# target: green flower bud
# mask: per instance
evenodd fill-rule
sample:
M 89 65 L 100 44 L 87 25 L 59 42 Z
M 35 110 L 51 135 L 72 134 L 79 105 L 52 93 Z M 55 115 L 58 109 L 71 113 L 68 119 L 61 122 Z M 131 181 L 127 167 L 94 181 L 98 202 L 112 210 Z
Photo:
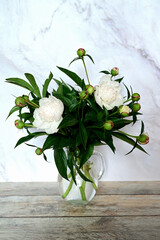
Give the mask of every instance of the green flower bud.
M 115 67 L 111 69 L 111 75 L 114 76 L 118 75 L 119 73 L 119 68 Z
M 148 143 L 149 141 L 149 137 L 147 133 L 142 133 L 138 138 L 138 143 L 142 144 L 143 145 Z
M 27 101 L 29 101 L 29 97 L 26 95 L 21 96 Z
M 14 125 L 15 123 L 15 125 L 18 129 L 22 129 L 24 126 L 24 122 L 23 122 L 20 120 L 15 120 Z
M 114 126 L 113 122 L 110 120 L 106 121 L 104 124 L 104 128 L 107 130 L 112 130 L 112 129 Z
M 132 93 L 132 101 L 139 101 L 140 99 L 140 95 L 138 93 L 134 93 L 133 95 Z
M 37 155 L 41 155 L 42 153 L 42 149 L 41 148 L 37 148 L 35 151 L 35 152 Z
M 86 52 L 83 48 L 79 48 L 77 51 L 77 55 L 80 57 L 83 57 L 84 56 Z
M 91 85 L 87 85 L 86 88 L 86 92 L 87 90 L 88 94 L 92 95 L 92 94 L 94 91 L 94 87 Z
M 130 115 L 129 114 L 131 110 L 128 106 L 123 105 L 119 107 L 119 112 L 122 117 L 126 117 Z
M 15 102 L 16 106 L 23 107 L 26 105 L 26 102 L 24 98 L 22 97 L 17 97 L 15 100 Z
M 138 103 L 134 103 L 132 106 L 133 111 L 136 112 L 137 112 L 141 109 L 141 105 Z
M 88 92 L 83 90 L 80 94 L 80 98 L 83 99 L 87 99 L 89 95 L 88 96 Z

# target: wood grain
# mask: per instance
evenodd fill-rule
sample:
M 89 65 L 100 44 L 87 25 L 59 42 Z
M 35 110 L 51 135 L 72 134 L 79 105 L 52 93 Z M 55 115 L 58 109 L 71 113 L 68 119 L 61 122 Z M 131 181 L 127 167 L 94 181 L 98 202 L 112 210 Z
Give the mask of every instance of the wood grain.
M 67 217 L 65 218 L 26 218 L 1 219 L 0 224 L 0 236 L 2 240 L 23 240 L 21 239 L 30 240 L 49 240 L 53 239 L 58 240 L 76 240 L 74 239 L 83 240 L 143 240 L 159 240 L 160 234 L 160 217 L 154 217 L 154 219 L 151 217 L 96 217 L 92 218 L 88 217 L 82 218 L 78 217 Z
M 160 194 L 160 182 L 158 181 L 140 181 L 142 182 L 133 181 L 109 182 L 103 182 L 101 181 L 98 188 L 97 195 L 124 195 L 137 195 L 135 194 L 142 195 L 154 195 Z M 47 182 L 15 183 L 8 182 L 6 183 L 0 183 L 0 196 L 38 196 L 59 195 L 58 188 L 58 184 L 54 182 Z
M 97 195 L 88 205 L 82 206 L 83 205 L 74 206 L 67 203 L 58 196 L 25 196 L 15 197 L 17 196 L 9 197 L 0 197 L 0 206 L 4 206 L 0 210 L 0 217 L 29 217 L 33 216 L 37 217 L 48 216 L 52 217 L 59 216 L 112 216 L 122 216 L 126 215 L 137 216 L 137 215 L 142 216 L 151 215 L 160 216 L 160 195 L 101 195 Z
M 82 206 L 76 206 L 68 204 L 59 196 L 56 183 L 0 183 L 0 240 L 50 240 L 54 239 L 59 240 L 109 240 L 160 240 L 160 182 L 100 182 L 98 192 L 94 199 L 88 205 Z

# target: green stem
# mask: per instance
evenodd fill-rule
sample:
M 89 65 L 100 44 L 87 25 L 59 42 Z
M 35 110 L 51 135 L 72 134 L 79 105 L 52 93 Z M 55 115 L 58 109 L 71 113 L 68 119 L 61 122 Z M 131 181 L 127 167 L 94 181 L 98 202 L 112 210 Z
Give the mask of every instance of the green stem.
M 114 111 L 111 115 L 110 113 L 110 117 L 118 113 L 118 111 L 117 111 L 115 113 Z
M 104 127 L 102 126 L 98 126 L 100 127 L 96 126 L 89 126 L 86 128 L 96 128 L 99 129 Z
M 33 102 L 29 100 L 26 100 L 26 102 L 30 105 L 34 107 L 39 108 L 39 106 Z
M 84 180 L 83 179 L 81 187 L 79 187 L 81 195 L 83 201 L 87 201 L 86 197 L 85 192 L 86 181 Z
M 34 125 L 28 124 L 23 125 L 26 127 L 36 127 Z
M 132 100 L 132 98 L 129 99 L 123 102 L 124 103 L 128 102 Z
M 116 130 L 119 132 L 125 135 L 135 138 L 139 137 L 137 136 L 135 136 L 131 135 L 119 130 Z
M 89 172 L 90 171 L 85 171 L 86 178 L 87 176 L 89 180 L 91 180 L 93 188 L 96 190 L 94 191 L 97 191 L 97 187 L 92 177 Z
M 85 71 L 89 85 L 90 85 L 90 83 L 87 70 L 84 60 L 83 56 L 82 58 L 83 63 L 85 70 Z
M 72 187 L 73 183 L 73 179 L 71 179 L 71 180 L 66 191 L 62 196 L 63 199 L 65 199 L 68 195 Z

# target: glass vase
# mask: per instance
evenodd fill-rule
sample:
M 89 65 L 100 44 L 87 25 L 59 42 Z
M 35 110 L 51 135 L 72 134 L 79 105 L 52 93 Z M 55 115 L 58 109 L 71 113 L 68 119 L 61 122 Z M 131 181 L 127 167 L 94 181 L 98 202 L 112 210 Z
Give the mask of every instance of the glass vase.
M 98 188 L 98 182 L 102 176 L 104 172 L 104 160 L 102 154 L 96 151 L 94 151 L 94 152 L 90 158 L 83 166 L 81 169 L 82 172 L 91 182 L 83 180 L 78 173 L 75 173 L 75 178 L 77 185 L 73 180 L 71 174 L 68 174 L 68 177 L 69 181 L 65 180 L 59 173 L 58 178 L 59 192 L 63 199 L 72 204 L 86 204 L 92 200 L 95 195 Z

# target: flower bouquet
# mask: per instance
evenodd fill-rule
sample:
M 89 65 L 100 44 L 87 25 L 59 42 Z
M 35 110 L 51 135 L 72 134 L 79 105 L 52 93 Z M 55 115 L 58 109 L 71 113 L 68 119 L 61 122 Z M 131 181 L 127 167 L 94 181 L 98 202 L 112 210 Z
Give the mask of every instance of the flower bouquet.
M 20 96 L 15 99 L 15 105 L 10 111 L 8 117 L 13 113 L 18 111 L 18 118 L 15 122 L 15 126 L 19 129 L 25 128 L 28 134 L 17 141 L 16 147 L 25 142 L 28 146 L 34 147 L 37 155 L 42 155 L 47 162 L 45 151 L 51 148 L 54 152 L 54 158 L 59 174 L 60 189 L 63 198 L 69 200 L 77 200 L 85 203 L 92 199 L 97 189 L 98 183 L 95 171 L 104 163 L 98 161 L 93 169 L 94 161 L 90 160 L 93 155 L 102 159 L 102 156 L 98 156 L 94 151 L 95 146 L 107 144 L 114 153 L 116 149 L 113 141 L 115 137 L 127 143 L 132 146 L 130 153 L 136 148 L 146 153 L 146 151 L 138 144 L 144 144 L 148 143 L 149 139 L 148 135 L 144 131 L 144 124 L 142 120 L 141 124 L 141 128 L 138 134 L 134 136 L 122 131 L 123 127 L 130 124 L 133 126 L 141 113 L 139 111 L 141 107 L 139 103 L 140 95 L 132 90 L 129 90 L 127 86 L 123 83 L 123 85 L 126 89 L 127 96 L 123 98 L 121 91 L 123 78 L 118 78 L 119 70 L 116 66 L 109 71 L 104 70 L 99 73 L 103 74 L 98 85 L 93 87 L 90 82 L 85 62 L 85 58 L 89 58 L 94 63 L 92 58 L 83 48 L 77 49 L 77 56 L 70 64 L 81 59 L 86 73 L 87 83 L 79 76 L 75 73 L 67 69 L 60 67 L 57 68 L 76 83 L 76 87 L 71 86 L 61 79 L 54 78 L 51 72 L 43 85 L 42 92 L 39 88 L 33 75 L 25 73 L 27 81 L 19 78 L 9 78 L 5 81 L 24 88 L 28 90 L 30 94 Z M 43 135 L 47 136 L 42 146 L 36 146 L 27 143 L 31 139 L 36 138 Z M 51 92 L 48 92 L 48 86 L 52 80 L 55 81 L 58 87 Z M 77 199 L 73 196 L 78 194 Z

